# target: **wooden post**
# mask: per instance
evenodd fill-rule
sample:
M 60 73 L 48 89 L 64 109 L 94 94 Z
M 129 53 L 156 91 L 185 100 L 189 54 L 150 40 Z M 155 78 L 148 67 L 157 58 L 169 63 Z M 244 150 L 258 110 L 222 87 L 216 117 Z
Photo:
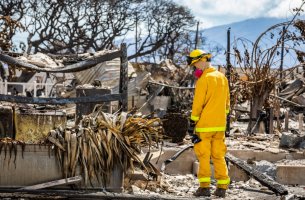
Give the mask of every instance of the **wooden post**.
M 287 110 L 285 113 L 285 126 L 284 131 L 287 132 L 289 128 L 289 113 Z
M 231 82 L 231 70 L 232 66 L 230 60 L 230 50 L 231 46 L 230 37 L 231 36 L 230 32 L 231 28 L 228 28 L 227 33 L 227 44 L 226 61 L 226 76 L 228 80 L 229 90 L 230 92 L 231 86 L 230 88 Z M 227 138 L 230 134 L 230 114 L 229 112 L 227 116 L 226 126 L 226 130 L 225 134 Z M 230 93 L 230 98 L 231 96 L 231 91 Z M 252 118 L 252 116 L 249 117 Z
M 7 95 L 7 93 L 8 89 L 7 91 L 8 85 L 7 80 L 5 78 L 4 85 L 4 94 Z
M 303 130 L 303 113 L 300 113 L 299 116 L 299 132 L 301 133 Z
M 127 48 L 125 43 L 122 43 L 121 46 L 121 59 L 120 76 L 119 93 L 120 93 L 122 98 L 120 102 L 120 106 L 122 110 L 126 112 L 128 109 L 128 63 L 127 52 Z
M 273 128 L 274 130 L 273 123 L 274 113 L 273 112 L 273 108 L 270 108 L 269 111 L 269 133 L 267 134 L 273 134 Z

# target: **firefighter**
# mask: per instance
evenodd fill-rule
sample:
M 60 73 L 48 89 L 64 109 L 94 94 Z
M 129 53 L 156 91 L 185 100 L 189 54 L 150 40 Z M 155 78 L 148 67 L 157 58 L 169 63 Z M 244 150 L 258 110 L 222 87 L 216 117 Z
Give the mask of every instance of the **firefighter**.
M 229 112 L 229 93 L 228 80 L 223 74 L 212 67 L 210 62 L 212 55 L 200 49 L 196 49 L 191 52 L 187 59 L 188 64 L 195 69 L 194 75 L 198 78 L 196 84 L 192 108 L 192 112 L 190 120 L 190 126 L 189 133 L 193 134 L 194 150 L 199 162 L 199 169 L 197 175 L 200 186 L 194 194 L 196 196 L 211 196 L 210 187 L 211 179 L 210 162 L 211 158 L 214 166 L 214 176 L 217 181 L 217 188 L 214 194 L 219 197 L 225 197 L 226 191 L 230 182 L 227 167 L 225 160 L 226 149 L 225 140 L 226 120 L 226 116 Z

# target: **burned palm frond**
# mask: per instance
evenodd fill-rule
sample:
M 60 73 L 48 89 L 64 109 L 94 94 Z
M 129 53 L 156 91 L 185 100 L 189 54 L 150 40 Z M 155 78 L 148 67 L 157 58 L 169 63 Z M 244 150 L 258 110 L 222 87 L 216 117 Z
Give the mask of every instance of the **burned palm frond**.
M 22 154 L 22 158 L 24 158 L 24 153 L 26 145 L 26 143 L 22 141 L 17 141 L 20 146 L 21 144 L 21 147 L 22 151 L 21 149 Z
M 8 166 L 9 166 L 12 159 L 12 155 L 13 157 L 14 155 L 13 162 L 16 169 L 17 150 L 19 144 L 20 146 L 21 144 L 22 157 L 23 159 L 23 153 L 25 149 L 25 143 L 21 141 L 15 140 L 11 139 L 13 138 L 6 137 L 4 138 L 0 138 L 0 156 L 3 150 L 4 152 L 4 160 L 6 160 L 7 156 L 8 152 L 9 153 L 8 164 L 7 162 Z
M 16 141 L 12 141 L 12 149 L 14 152 L 14 162 L 13 160 L 14 164 L 14 165 L 16 169 L 16 165 L 17 151 L 17 142 Z
M 136 161 L 146 170 L 146 166 L 138 156 L 140 148 L 144 146 L 151 146 L 161 141 L 163 132 L 161 121 L 159 118 L 149 119 L 131 116 L 128 118 L 126 113 L 116 114 L 109 114 L 98 111 L 98 112 L 84 117 L 80 123 L 81 125 L 78 129 L 64 130 L 58 128 L 50 132 L 47 138 L 55 147 L 58 161 L 61 166 L 62 172 L 64 177 L 68 177 L 75 176 L 76 172 L 76 166 L 79 165 L 84 179 L 85 185 L 92 184 L 93 179 L 105 185 L 109 182 L 113 169 L 115 165 L 120 165 L 124 172 L 133 168 L 133 162 Z
M 5 143 L 1 141 L 0 144 L 0 154 L 1 156 L 2 148 L 3 148 Z

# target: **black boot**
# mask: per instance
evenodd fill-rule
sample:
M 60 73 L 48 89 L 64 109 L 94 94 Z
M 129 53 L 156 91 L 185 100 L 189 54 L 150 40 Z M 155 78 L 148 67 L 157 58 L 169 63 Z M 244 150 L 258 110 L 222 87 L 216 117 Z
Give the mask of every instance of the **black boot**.
M 226 189 L 221 188 L 217 188 L 214 194 L 215 196 L 219 197 L 224 198 L 226 194 Z
M 211 196 L 210 189 L 211 188 L 205 188 L 199 187 L 193 195 L 197 197 L 203 196 L 207 196 L 205 197 L 210 196 Z

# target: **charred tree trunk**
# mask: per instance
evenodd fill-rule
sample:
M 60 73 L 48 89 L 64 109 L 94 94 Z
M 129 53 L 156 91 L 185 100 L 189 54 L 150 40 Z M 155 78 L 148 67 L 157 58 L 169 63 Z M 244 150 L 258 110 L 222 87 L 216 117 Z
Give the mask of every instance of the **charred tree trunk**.
M 267 90 L 263 90 L 263 94 L 261 95 L 257 95 L 253 96 L 250 107 L 250 122 L 249 122 L 247 130 L 248 134 L 251 134 L 253 128 L 254 128 L 254 132 L 256 132 L 258 128 L 258 126 L 254 127 L 258 118 L 259 112 L 262 111 L 264 104 L 269 95 L 270 91 L 271 90 L 265 89 Z

